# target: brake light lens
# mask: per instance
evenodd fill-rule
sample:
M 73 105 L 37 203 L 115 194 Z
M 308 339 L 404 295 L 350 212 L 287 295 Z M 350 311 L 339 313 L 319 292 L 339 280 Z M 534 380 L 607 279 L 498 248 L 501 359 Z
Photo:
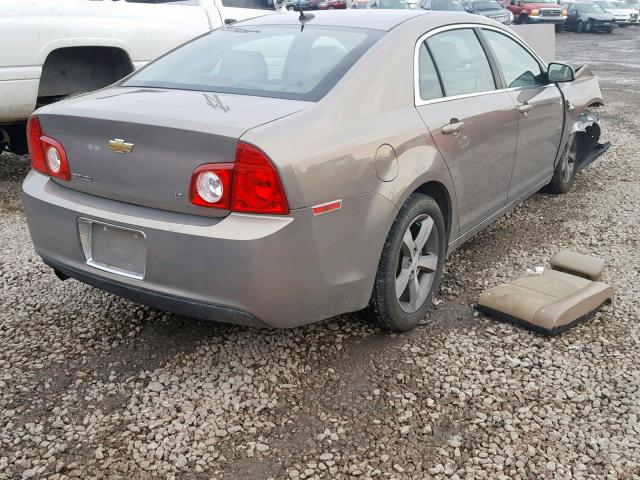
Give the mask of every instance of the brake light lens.
M 196 205 L 212 208 L 228 209 L 231 189 L 231 181 L 234 164 L 206 164 L 200 166 L 193 172 L 190 191 L 191 202 Z
M 42 129 L 39 120 L 37 116 L 34 115 L 29 118 L 27 125 L 27 139 L 32 168 L 45 174 L 67 181 L 71 179 L 71 176 L 66 153 L 63 146 L 56 140 L 43 135 Z
M 238 212 L 276 214 L 288 214 L 289 210 L 285 194 L 278 175 L 274 167 L 264 153 L 256 147 L 245 143 L 239 142 L 237 147 L 232 189 L 231 210 Z
M 195 205 L 213 208 L 227 209 L 235 212 L 267 214 L 289 214 L 289 209 L 285 194 L 276 169 L 265 154 L 256 147 L 239 141 L 237 146 L 235 164 L 207 164 L 199 166 L 192 175 L 190 193 L 191 202 Z
M 33 169 L 45 174 L 49 174 L 44 158 L 44 151 L 40 140 L 42 136 L 42 131 L 38 117 L 33 115 L 28 119 L 27 126 L 27 139 L 30 161 Z

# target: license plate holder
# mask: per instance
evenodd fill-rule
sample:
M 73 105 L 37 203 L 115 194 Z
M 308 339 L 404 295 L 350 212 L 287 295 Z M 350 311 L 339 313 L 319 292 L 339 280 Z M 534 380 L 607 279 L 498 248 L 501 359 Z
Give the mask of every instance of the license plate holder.
M 80 238 L 87 265 L 108 272 L 140 280 L 144 278 L 146 266 L 146 235 L 141 231 L 113 225 L 84 218 L 78 218 L 78 227 Z

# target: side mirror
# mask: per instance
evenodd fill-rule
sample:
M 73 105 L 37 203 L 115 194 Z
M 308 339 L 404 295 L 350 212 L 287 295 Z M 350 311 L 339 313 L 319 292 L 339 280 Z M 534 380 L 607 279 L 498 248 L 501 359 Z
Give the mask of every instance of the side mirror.
M 549 64 L 548 69 L 547 77 L 549 82 L 553 83 L 564 82 L 572 82 L 575 78 L 575 73 L 574 69 L 570 66 L 566 64 L 554 62 Z

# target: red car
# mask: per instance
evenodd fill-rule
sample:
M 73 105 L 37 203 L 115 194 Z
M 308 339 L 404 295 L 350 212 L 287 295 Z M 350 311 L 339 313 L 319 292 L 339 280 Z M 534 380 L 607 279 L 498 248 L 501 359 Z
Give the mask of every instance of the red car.
M 347 0 L 323 0 L 318 3 L 317 8 L 320 10 L 344 9 L 348 8 L 347 7 Z
M 515 23 L 525 24 L 532 23 L 547 23 L 554 24 L 557 32 L 562 31 L 563 25 L 567 17 L 567 10 L 553 0 L 501 0 L 502 5 L 513 13 Z

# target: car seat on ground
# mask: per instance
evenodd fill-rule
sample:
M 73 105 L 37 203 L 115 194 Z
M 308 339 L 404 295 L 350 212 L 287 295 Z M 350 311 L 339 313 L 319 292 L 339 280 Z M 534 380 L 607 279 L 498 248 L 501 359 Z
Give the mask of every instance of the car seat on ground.
M 550 263 L 553 269 L 544 269 L 542 274 L 523 277 L 510 283 L 494 287 L 483 293 L 475 307 L 478 311 L 501 320 L 516 324 L 537 332 L 548 335 L 559 333 L 588 318 L 604 304 L 611 301 L 613 294 L 611 286 L 598 281 L 604 268 L 604 260 L 565 250 L 553 256 Z

